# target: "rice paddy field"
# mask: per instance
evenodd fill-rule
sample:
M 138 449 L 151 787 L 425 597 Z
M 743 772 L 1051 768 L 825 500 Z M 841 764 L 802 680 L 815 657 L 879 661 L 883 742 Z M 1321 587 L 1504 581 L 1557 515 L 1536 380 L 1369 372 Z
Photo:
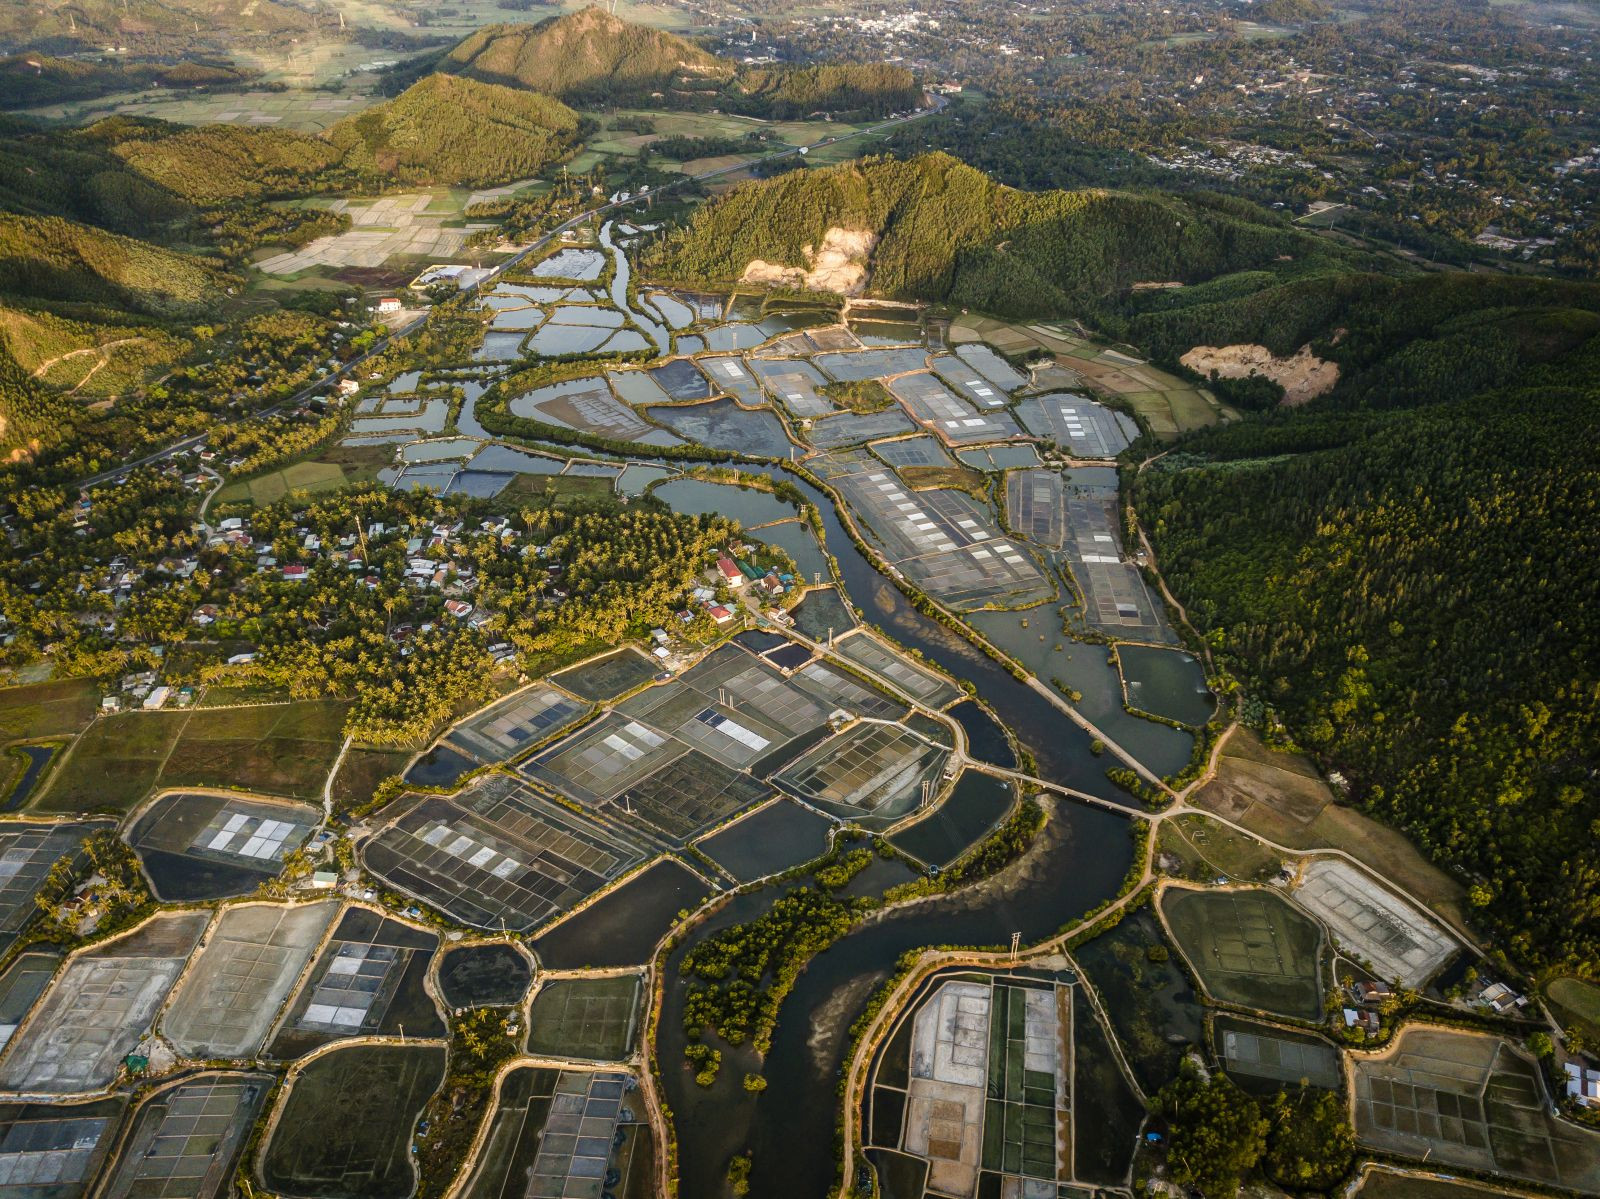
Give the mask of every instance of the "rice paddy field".
M 1580 1128 L 1551 1116 L 1534 1062 L 1499 1037 L 1415 1025 L 1403 1032 L 1382 1056 L 1354 1058 L 1355 1127 L 1360 1142 L 1375 1149 L 1437 1164 L 1483 1171 L 1578 1191 L 1600 1189 L 1600 1132 Z
M 1508 1192 L 1498 1185 L 1477 1185 L 1461 1180 L 1446 1180 L 1442 1178 L 1403 1174 L 1387 1166 L 1376 1165 L 1369 1168 L 1355 1194 L 1365 1199 L 1488 1199 L 1505 1196 Z
M 526 1051 L 536 1056 L 614 1061 L 627 1057 L 637 1031 L 642 984 L 641 976 L 629 974 L 609 977 L 547 980 L 540 988 L 532 1004 Z
M 0 1168 L 5 1177 L 22 1180 L 6 1187 L 21 1199 L 66 1199 L 86 1192 L 115 1145 L 129 1101 L 123 1096 L 85 1102 L 61 1104 L 0 1103 Z
M 435 932 L 421 930 L 367 908 L 352 906 L 343 913 L 310 969 L 301 979 L 299 989 L 278 1023 L 267 1055 L 285 1062 L 335 1040 L 360 1036 L 394 1036 L 403 1030 L 412 1037 L 441 1037 L 446 1030 L 424 982 L 439 939 Z
M 142 813 L 124 836 L 136 850 L 157 895 L 164 900 L 207 900 L 247 894 L 280 872 L 285 856 L 300 847 L 320 818 L 320 812 L 310 806 L 229 798 L 220 795 L 177 792 L 163 796 Z
M 209 933 L 204 949 L 193 958 L 162 1019 L 163 1030 L 181 1052 L 194 1059 L 237 1059 L 255 1056 L 283 1004 L 339 910 L 336 901 L 296 906 L 245 904 L 226 909 Z
M 407 1199 L 417 1184 L 409 1149 L 414 1126 L 425 1103 L 444 1080 L 445 1048 L 432 1045 L 359 1045 L 332 1051 L 308 1063 L 291 1082 L 260 1162 L 260 1176 L 265 1185 L 285 1195 L 319 1199 Z
M 1220 1013 L 1213 1021 L 1212 1032 L 1217 1058 L 1230 1077 L 1254 1093 L 1270 1095 L 1300 1085 L 1335 1091 L 1342 1089 L 1344 1077 L 1340 1052 L 1329 1042 L 1311 1034 L 1296 1032 Z
M 633 1076 L 615 1071 L 588 1072 L 523 1066 L 508 1073 L 501 1084 L 483 1151 L 463 1193 L 466 1199 L 520 1199 L 528 1195 L 583 1196 L 600 1194 L 599 1179 L 611 1180 L 605 1191 L 619 1199 L 645 1199 L 651 1195 L 654 1151 Z
M 1321 931 L 1315 923 L 1273 892 L 1262 890 L 1199 891 L 1168 887 L 1161 896 L 1161 912 L 1179 945 L 1213 999 L 1292 1018 L 1314 1021 L 1322 1017 Z
M 275 1080 L 263 1074 L 219 1074 L 202 1075 L 156 1092 L 139 1106 L 115 1168 L 103 1193 L 109 1199 L 219 1199 L 230 1191 L 235 1164 Z
M 0 1088 L 30 1093 L 73 1094 L 105 1089 L 116 1077 L 125 1055 L 136 1046 L 186 965 L 210 918 L 208 911 L 159 914 L 134 931 L 78 954 L 57 974 L 48 991 L 23 1024 L 0 1067 Z

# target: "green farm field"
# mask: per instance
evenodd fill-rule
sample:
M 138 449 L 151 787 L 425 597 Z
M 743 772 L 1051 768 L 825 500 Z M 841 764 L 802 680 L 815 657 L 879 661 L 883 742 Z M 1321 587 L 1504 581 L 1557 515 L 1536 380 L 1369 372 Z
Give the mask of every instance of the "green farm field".
M 1321 933 L 1317 925 L 1273 892 L 1260 890 L 1201 891 L 1169 889 L 1162 895 L 1161 910 L 1176 940 L 1211 995 L 1218 1000 L 1287 1017 L 1308 1020 L 1318 1019 L 1323 1009 L 1319 973 Z
M 129 713 L 99 720 L 71 747 L 45 793 L 31 806 L 39 812 L 126 812 L 156 788 L 190 786 L 226 787 L 302 799 L 317 798 L 338 751 L 347 704 L 336 700 L 209 710 Z

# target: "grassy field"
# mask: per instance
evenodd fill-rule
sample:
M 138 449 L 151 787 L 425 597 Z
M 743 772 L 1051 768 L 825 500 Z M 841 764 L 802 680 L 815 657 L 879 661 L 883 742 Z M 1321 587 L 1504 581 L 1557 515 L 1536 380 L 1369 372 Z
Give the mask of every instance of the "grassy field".
M 76 679 L 0 689 L 0 742 L 20 741 L 75 734 L 86 728 L 98 709 L 100 690 L 94 681 Z
M 299 462 L 287 467 L 245 480 L 229 483 L 217 494 L 216 503 L 227 503 L 247 501 L 257 505 L 271 504 L 296 491 L 315 492 L 335 489 L 349 482 L 342 468 L 334 464 L 321 462 Z
M 1355 1060 L 1354 1123 L 1360 1143 L 1412 1159 L 1424 1158 L 1436 1168 L 1459 1166 L 1590 1194 L 1600 1187 L 1600 1132 L 1583 1129 L 1551 1115 L 1535 1065 L 1502 1039 L 1425 1026 L 1408 1027 L 1382 1057 Z
M 1234 881 L 1264 882 L 1276 875 L 1282 865 L 1278 855 L 1255 840 L 1208 819 L 1203 814 L 1183 814 L 1162 824 L 1158 846 L 1162 851 L 1172 853 L 1185 864 L 1180 876 L 1196 881 L 1209 881 L 1220 875 Z
M 1333 801 L 1333 795 L 1312 764 L 1302 756 L 1272 751 L 1249 730 L 1241 729 L 1227 742 L 1216 778 L 1197 793 L 1196 805 L 1226 818 L 1273 842 L 1298 850 L 1339 849 L 1352 855 L 1382 878 L 1391 879 L 1430 908 L 1459 923 L 1465 923 L 1464 888 L 1428 861 L 1400 832 Z
M 518 474 L 513 481 L 496 499 L 501 503 L 515 507 L 519 498 L 531 495 L 548 495 L 558 500 L 597 500 L 611 497 L 614 493 L 613 479 L 590 476 L 567 476 Z
M 352 749 L 346 755 L 333 782 L 332 795 L 336 811 L 360 805 L 370 799 L 377 784 L 386 778 L 399 773 L 412 754 L 407 750 Z
M 1321 932 L 1316 924 L 1269 890 L 1201 891 L 1170 889 L 1163 893 L 1161 908 L 1174 937 L 1194 967 L 1207 991 L 1216 999 L 1291 1018 L 1314 1020 L 1322 1015 L 1320 971 Z
M 79 738 L 57 769 L 52 784 L 31 807 L 42 812 L 125 812 L 156 788 L 190 786 L 229 787 L 300 799 L 317 799 L 342 740 L 342 724 L 348 704 L 338 701 L 308 702 L 214 710 L 129 713 L 100 720 Z
M 1464 1182 L 1448 1182 L 1438 1178 L 1416 1177 L 1396 1173 L 1384 1168 L 1373 1168 L 1366 1176 L 1355 1194 L 1361 1199 L 1502 1199 L 1508 1193 L 1498 1187 L 1477 1186 Z
M 1558 1018 L 1568 1027 L 1575 1027 L 1592 1044 L 1600 1041 L 1600 987 L 1574 978 L 1559 978 L 1550 983 L 1546 990 L 1547 997 Z

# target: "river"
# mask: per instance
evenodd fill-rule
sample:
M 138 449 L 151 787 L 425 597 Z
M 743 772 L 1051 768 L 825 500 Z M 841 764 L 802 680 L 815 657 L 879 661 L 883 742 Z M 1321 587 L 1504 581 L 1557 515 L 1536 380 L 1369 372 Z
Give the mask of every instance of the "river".
M 1088 909 L 1114 895 L 1133 858 L 1127 820 L 1113 812 L 1061 799 L 1038 839 L 1023 858 L 987 882 L 873 917 L 809 963 L 781 1008 L 771 1050 L 759 1068 L 770 1085 L 759 1097 L 743 1090 L 743 1074 L 759 1067 L 749 1048 L 723 1049 L 723 1067 L 713 1088 L 699 1088 L 683 1057 L 682 990 L 676 965 L 688 948 L 711 930 L 758 916 L 782 891 L 776 886 L 738 898 L 671 956 L 657 1044 L 665 1096 L 673 1111 L 679 1150 L 680 1196 L 721 1195 L 728 1158 L 744 1150 L 752 1153 L 751 1193 L 770 1199 L 823 1199 L 834 1178 L 834 1132 L 841 1101 L 837 1092 L 851 1025 L 906 950 L 929 945 L 1005 945 L 1016 931 L 1025 944 L 1044 939 Z

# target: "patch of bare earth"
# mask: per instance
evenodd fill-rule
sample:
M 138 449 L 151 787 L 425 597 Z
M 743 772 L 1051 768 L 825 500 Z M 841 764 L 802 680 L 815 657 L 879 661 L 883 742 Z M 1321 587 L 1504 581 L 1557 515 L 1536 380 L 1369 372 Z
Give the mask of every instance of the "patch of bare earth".
M 1320 359 L 1311 353 L 1310 345 L 1302 346 L 1292 357 L 1275 356 L 1265 345 L 1241 344 L 1223 347 L 1196 346 L 1180 358 L 1182 365 L 1208 378 L 1213 372 L 1221 378 L 1239 379 L 1254 375 L 1265 376 L 1284 388 L 1284 406 L 1296 406 L 1327 393 L 1338 381 L 1339 369 L 1336 363 Z
M 804 246 L 805 265 L 785 265 L 756 259 L 748 263 L 741 276 L 741 282 L 823 291 L 845 296 L 859 296 L 866 286 L 870 257 L 877 240 L 873 233 L 833 227 L 827 231 L 820 248 Z

